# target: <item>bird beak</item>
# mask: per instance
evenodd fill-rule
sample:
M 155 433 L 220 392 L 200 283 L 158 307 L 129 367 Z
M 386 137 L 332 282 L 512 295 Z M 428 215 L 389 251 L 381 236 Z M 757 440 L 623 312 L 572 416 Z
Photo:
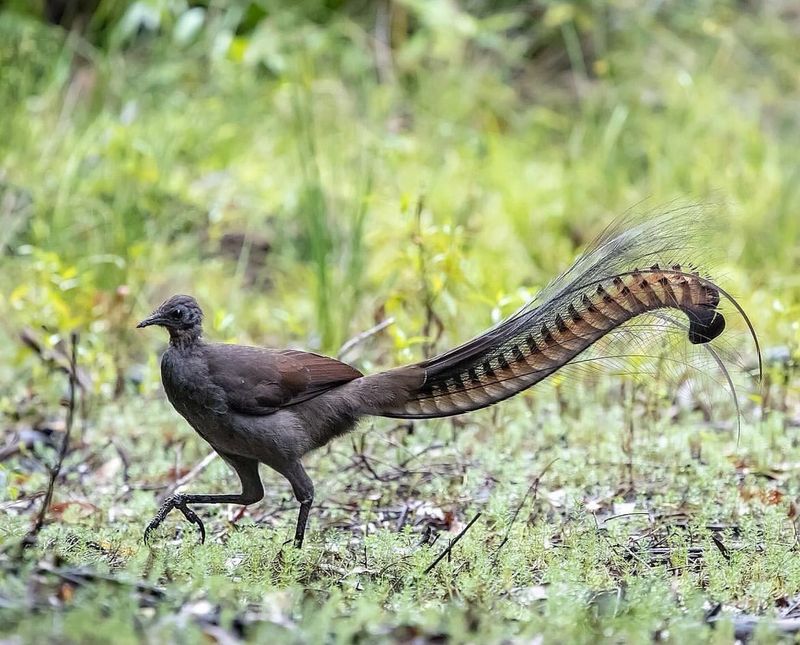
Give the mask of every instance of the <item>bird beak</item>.
M 161 322 L 161 318 L 157 311 L 137 324 L 136 328 L 143 328 L 149 326 L 158 324 Z

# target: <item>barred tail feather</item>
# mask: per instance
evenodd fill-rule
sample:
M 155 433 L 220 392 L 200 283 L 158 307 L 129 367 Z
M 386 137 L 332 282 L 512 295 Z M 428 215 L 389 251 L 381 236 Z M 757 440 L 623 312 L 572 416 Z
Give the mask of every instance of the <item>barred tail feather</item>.
M 696 268 L 684 268 L 681 257 L 687 253 L 686 228 L 673 220 L 680 215 L 669 213 L 630 228 L 624 228 L 625 222 L 608 231 L 564 273 L 527 306 L 489 331 L 460 346 L 413 366 L 424 373 L 424 382 L 402 399 L 378 411 L 381 416 L 405 418 L 428 418 L 449 416 L 482 408 L 506 399 L 538 383 L 572 361 L 610 332 L 640 315 L 676 309 L 688 317 L 688 341 L 693 344 L 709 343 L 724 331 L 727 322 L 719 308 L 721 298 L 729 299 L 745 320 L 758 349 L 757 339 L 745 314 L 733 299 L 710 279 L 702 276 Z M 636 262 L 658 260 L 647 268 L 636 268 Z

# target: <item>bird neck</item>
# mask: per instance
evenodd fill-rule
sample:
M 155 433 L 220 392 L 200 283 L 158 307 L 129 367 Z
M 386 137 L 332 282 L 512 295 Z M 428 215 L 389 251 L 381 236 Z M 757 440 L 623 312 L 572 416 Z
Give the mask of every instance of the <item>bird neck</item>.
M 170 346 L 180 349 L 187 349 L 195 345 L 200 343 L 202 333 L 202 329 L 199 327 L 194 327 L 187 329 L 178 329 L 168 328 L 170 336 Z

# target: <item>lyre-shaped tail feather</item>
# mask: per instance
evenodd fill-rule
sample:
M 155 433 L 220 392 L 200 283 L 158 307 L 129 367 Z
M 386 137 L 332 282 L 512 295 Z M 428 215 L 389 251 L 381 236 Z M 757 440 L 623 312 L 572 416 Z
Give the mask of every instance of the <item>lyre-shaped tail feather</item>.
M 721 334 L 727 325 L 719 307 L 721 296 L 731 301 L 753 331 L 743 311 L 728 294 L 694 268 L 686 268 L 680 256 L 686 254 L 685 227 L 677 224 L 674 212 L 624 230 L 624 222 L 607 232 L 561 276 L 527 306 L 494 328 L 460 346 L 413 366 L 424 370 L 424 383 L 404 399 L 378 411 L 383 416 L 407 418 L 427 418 L 448 416 L 482 408 L 510 397 L 532 386 L 568 364 L 604 336 L 637 316 L 666 309 L 683 311 L 688 319 L 688 340 L 693 344 L 707 343 Z M 637 268 L 636 262 L 659 260 L 646 268 Z

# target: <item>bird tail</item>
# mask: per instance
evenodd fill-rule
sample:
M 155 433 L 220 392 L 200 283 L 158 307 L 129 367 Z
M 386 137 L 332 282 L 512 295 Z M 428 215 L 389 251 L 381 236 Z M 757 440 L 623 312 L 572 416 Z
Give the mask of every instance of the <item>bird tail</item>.
M 635 317 L 664 310 L 676 310 L 685 314 L 688 325 L 668 316 L 661 319 L 682 327 L 692 344 L 705 344 L 719 336 L 727 323 L 719 306 L 722 298 L 729 300 L 745 321 L 758 349 L 758 341 L 746 315 L 736 301 L 708 277 L 703 276 L 689 256 L 692 245 L 686 242 L 692 234 L 685 217 L 673 211 L 634 225 L 624 218 L 598 238 L 572 266 L 522 309 L 493 328 L 466 343 L 427 360 L 374 376 L 378 378 L 395 374 L 423 375 L 415 385 L 370 413 L 394 418 L 427 418 L 444 417 L 483 408 L 508 398 L 534 385 L 568 364 L 603 337 Z

